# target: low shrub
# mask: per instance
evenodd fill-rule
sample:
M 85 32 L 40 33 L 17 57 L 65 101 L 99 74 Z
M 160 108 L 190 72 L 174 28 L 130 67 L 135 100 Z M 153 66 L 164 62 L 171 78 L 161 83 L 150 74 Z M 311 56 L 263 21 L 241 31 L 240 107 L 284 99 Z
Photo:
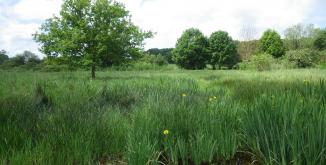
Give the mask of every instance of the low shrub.
M 272 68 L 273 63 L 276 63 L 276 61 L 271 55 L 267 54 L 259 54 L 255 55 L 252 55 L 250 59 L 241 63 L 239 63 L 239 69 L 247 70 L 247 69 L 251 70 L 256 70 L 260 71 L 271 70 Z
M 144 54 L 142 58 L 137 61 L 142 62 L 158 65 L 161 66 L 169 64 L 168 63 L 168 61 L 161 55 L 152 55 Z

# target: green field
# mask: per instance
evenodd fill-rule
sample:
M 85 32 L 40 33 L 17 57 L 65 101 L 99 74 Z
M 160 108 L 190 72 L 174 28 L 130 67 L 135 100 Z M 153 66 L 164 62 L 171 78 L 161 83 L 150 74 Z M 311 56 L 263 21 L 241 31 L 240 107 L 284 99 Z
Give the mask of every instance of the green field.
M 302 70 L 283 70 L 263 72 L 245 71 L 185 71 L 181 70 L 169 71 L 116 71 L 98 72 L 97 80 L 91 80 L 88 72 L 60 72 L 56 73 L 0 71 L 0 164 L 99 164 L 129 164 L 134 165 L 157 164 L 237 164 L 304 164 L 309 165 L 326 164 L 326 71 L 314 69 Z

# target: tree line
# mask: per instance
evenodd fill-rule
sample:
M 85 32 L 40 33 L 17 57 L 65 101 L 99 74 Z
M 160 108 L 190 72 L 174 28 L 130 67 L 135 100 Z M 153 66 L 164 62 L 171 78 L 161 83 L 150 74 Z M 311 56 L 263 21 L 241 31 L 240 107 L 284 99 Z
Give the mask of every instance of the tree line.
M 259 55 L 271 56 L 273 58 L 278 59 L 287 58 L 291 63 L 291 60 L 298 63 L 297 65 L 304 67 L 309 64 L 302 64 L 314 58 L 317 60 L 325 59 L 326 41 L 326 30 L 324 29 L 314 28 L 313 25 L 305 25 L 299 24 L 288 28 L 285 32 L 285 37 L 283 40 L 277 31 L 270 29 L 265 31 L 259 40 L 239 41 L 234 40 L 224 31 L 217 31 L 212 33 L 209 37 L 205 37 L 199 29 L 191 28 L 184 31 L 182 35 L 178 40 L 175 48 L 172 53 L 173 61 L 181 67 L 187 69 L 202 69 L 211 64 L 212 69 L 224 67 L 227 68 L 231 68 L 235 66 L 240 62 L 254 60 L 252 57 Z
M 191 28 L 184 31 L 177 41 L 175 48 L 169 48 L 161 49 L 155 48 L 144 51 L 143 47 L 145 39 L 153 37 L 152 31 L 145 31 L 141 29 L 132 22 L 130 13 L 126 10 L 124 5 L 116 1 L 98 0 L 65 0 L 62 6 L 59 16 L 55 16 L 45 21 L 39 30 L 34 35 L 34 40 L 40 44 L 40 51 L 47 56 L 42 61 L 36 56 L 28 51 L 11 58 L 7 56 L 5 51 L 0 51 L 0 64 L 7 66 L 16 66 L 28 64 L 38 64 L 42 63 L 45 67 L 52 66 L 64 66 L 81 68 L 90 68 L 91 72 L 91 77 L 95 79 L 95 72 L 97 67 L 102 68 L 125 65 L 137 61 L 151 62 L 160 65 L 173 63 L 184 69 L 203 69 L 209 67 L 213 69 L 229 68 L 236 68 L 254 63 L 254 64 L 263 65 L 270 59 L 285 59 L 289 62 L 302 67 L 311 66 L 316 59 L 320 61 L 325 59 L 326 53 L 321 53 L 326 51 L 326 30 L 316 28 L 312 25 L 304 25 L 300 24 L 287 28 L 284 35 L 286 38 L 282 39 L 279 33 L 271 29 L 266 30 L 259 40 L 254 39 L 255 32 L 249 28 L 244 30 L 244 41 L 233 40 L 231 36 L 225 31 L 220 30 L 212 33 L 208 38 L 199 29 Z

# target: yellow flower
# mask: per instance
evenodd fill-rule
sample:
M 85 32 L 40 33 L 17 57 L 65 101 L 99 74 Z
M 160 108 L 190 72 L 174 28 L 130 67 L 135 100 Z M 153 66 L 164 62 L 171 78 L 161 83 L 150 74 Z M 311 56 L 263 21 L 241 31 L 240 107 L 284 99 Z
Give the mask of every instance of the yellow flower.
M 187 96 L 184 92 L 182 95 L 182 97 L 186 97 Z
M 169 133 L 169 130 L 165 129 L 164 131 L 163 129 L 163 134 L 166 135 L 170 134 Z
M 213 97 L 209 97 L 209 100 L 210 102 L 217 99 L 217 97 L 215 96 L 211 96 Z

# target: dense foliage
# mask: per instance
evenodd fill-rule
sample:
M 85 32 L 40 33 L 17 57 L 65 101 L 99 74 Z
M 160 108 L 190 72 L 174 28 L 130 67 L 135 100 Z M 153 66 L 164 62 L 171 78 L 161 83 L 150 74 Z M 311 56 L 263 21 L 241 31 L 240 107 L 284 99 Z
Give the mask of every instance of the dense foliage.
M 239 64 L 239 69 L 246 70 L 253 70 L 264 71 L 271 70 L 273 66 L 274 62 L 275 64 L 276 59 L 274 59 L 272 55 L 266 54 L 262 53 L 264 54 L 256 54 L 251 56 L 250 59 L 246 60 Z
M 177 64 L 183 68 L 188 69 L 203 69 L 206 65 L 209 56 L 208 47 L 208 41 L 207 39 L 202 32 L 198 29 L 191 28 L 184 31 L 181 37 L 177 41 L 175 49 L 173 51 L 173 61 Z
M 2 64 L 9 59 L 9 56 L 8 56 L 6 51 L 5 50 L 1 50 L 0 53 L 0 66 Z
M 131 22 L 129 13 L 122 4 L 114 1 L 100 0 L 82 0 L 78 1 L 72 0 L 65 0 L 60 13 L 60 17 L 54 17 L 46 21 L 41 27 L 40 32 L 35 33 L 35 40 L 41 44 L 41 51 L 47 55 L 48 59 L 52 59 L 60 56 L 68 59 L 67 61 L 69 65 L 77 64 L 90 65 L 92 66 L 92 78 L 95 78 L 95 69 L 96 65 L 110 66 L 114 64 L 120 64 L 128 60 L 136 58 L 139 54 L 144 39 L 152 36 L 151 32 L 143 32 Z
M 293 50 L 286 52 L 285 58 L 289 61 L 292 62 L 294 62 L 297 67 L 302 68 L 311 67 L 318 63 L 318 62 L 320 58 L 320 54 L 316 51 L 309 49 L 303 49 L 299 50 Z
M 270 30 L 265 31 L 259 41 L 259 48 L 261 52 L 265 53 L 270 54 L 277 58 L 283 56 L 285 52 L 285 48 L 284 47 L 283 42 L 281 39 L 281 37 L 276 31 L 272 30 L 268 29 Z
M 245 30 L 244 40 L 234 41 L 228 33 L 224 31 L 217 31 L 212 33 L 208 39 L 200 30 L 195 28 L 187 29 L 178 40 L 176 44 L 176 48 L 153 48 L 143 52 L 142 45 L 145 38 L 152 36 L 152 32 L 143 32 L 130 21 L 130 16 L 122 4 L 112 1 L 107 2 L 102 0 L 93 1 L 87 0 L 78 1 L 66 0 L 62 8 L 61 17 L 53 17 L 45 22 L 39 32 L 35 34 L 35 40 L 41 43 L 41 51 L 47 55 L 44 59 L 40 60 L 35 55 L 29 60 L 28 53 L 18 54 L 10 58 L 5 50 L 0 51 L 0 69 L 9 69 L 13 68 L 33 70 L 52 71 L 61 71 L 84 70 L 91 68 L 93 78 L 95 75 L 95 65 L 99 66 L 98 70 L 134 70 L 174 70 L 178 67 L 185 69 L 227 69 L 253 69 L 258 70 L 287 69 L 313 67 L 318 68 L 326 68 L 326 30 L 317 28 L 312 25 L 297 24 L 288 28 L 284 31 L 284 39 L 274 30 L 266 30 L 259 41 L 253 38 L 254 32 L 249 29 Z M 113 25 L 108 22 L 115 22 Z
M 210 37 L 209 38 L 209 49 L 210 57 L 209 62 L 213 67 L 214 70 L 216 65 L 218 65 L 220 69 L 221 67 L 222 66 L 228 66 L 228 67 L 232 66 L 238 62 L 238 55 L 235 42 L 233 40 L 228 34 L 227 32 L 223 31 L 219 31 L 212 33 Z
M 37 55 L 29 51 L 24 51 L 24 52 L 13 57 L 9 58 L 7 56 L 7 58 L 0 66 L 0 68 L 7 69 L 9 69 L 17 67 L 21 67 L 25 69 L 32 69 L 41 63 L 42 61 Z
M 154 55 L 158 56 L 159 55 L 163 56 L 165 60 L 169 63 L 173 63 L 172 56 L 172 54 L 173 48 L 161 48 L 163 49 L 156 48 L 152 48 L 150 49 L 149 49 L 145 52 L 148 54 Z
M 323 30 L 319 32 L 317 37 L 316 38 L 314 42 L 314 46 L 319 50 L 326 50 L 326 29 Z

